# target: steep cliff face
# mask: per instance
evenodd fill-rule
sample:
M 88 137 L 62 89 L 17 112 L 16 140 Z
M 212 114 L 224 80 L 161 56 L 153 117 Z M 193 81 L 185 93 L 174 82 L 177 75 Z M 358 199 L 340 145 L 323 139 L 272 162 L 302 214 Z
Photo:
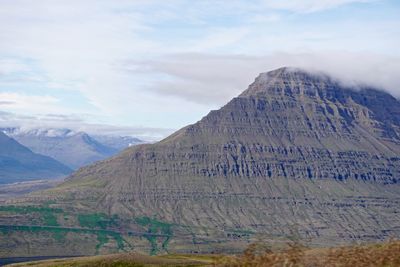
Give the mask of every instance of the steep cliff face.
M 326 76 L 310 74 L 304 71 L 283 68 L 267 73 L 262 73 L 248 89 L 219 110 L 211 112 L 197 123 L 187 126 L 159 143 L 134 147 L 112 159 L 83 169 L 73 175 L 63 187 L 84 198 L 83 189 L 74 186 L 77 181 L 85 181 L 103 185 L 97 190 L 99 206 L 106 209 L 111 213 L 159 215 L 172 221 L 205 226 L 221 227 L 227 225 L 271 231 L 276 227 L 282 231 L 289 222 L 301 224 L 316 235 L 325 237 L 313 224 L 321 225 L 330 231 L 345 231 L 352 229 L 361 235 L 370 230 L 378 236 L 382 235 L 381 230 L 395 229 L 392 221 L 399 216 L 391 211 L 399 209 L 396 200 L 400 195 L 398 184 L 400 173 L 400 102 L 388 94 L 372 88 L 348 88 Z M 362 203 L 370 201 L 382 209 L 374 215 L 368 204 L 359 206 L 358 197 Z M 382 205 L 380 197 L 390 198 Z M 373 216 L 380 216 L 380 220 L 371 220 Z M 360 228 L 359 223 L 365 223 L 367 227 Z
M 373 181 L 380 184 L 396 184 L 399 177 L 400 126 L 400 103 L 390 95 L 374 89 L 364 88 L 357 91 L 344 87 L 324 76 L 314 76 L 302 71 L 283 68 L 267 73 L 261 74 L 249 88 L 239 96 L 217 111 L 212 111 L 197 123 L 186 127 L 160 142 L 152 145 L 144 145 L 129 149 L 112 160 L 86 168 L 74 174 L 69 180 L 84 179 L 94 173 L 93 179 L 103 179 L 108 184 L 115 186 L 119 181 L 128 180 L 133 183 L 138 191 L 146 190 L 146 184 L 160 176 L 159 184 L 169 177 L 182 177 L 182 182 L 190 181 L 189 177 L 243 177 L 251 177 L 298 179 L 296 178 L 320 179 Z M 181 180 L 177 181 L 169 186 L 180 185 Z M 100 175 L 96 170 L 103 170 Z M 110 175 L 116 179 L 109 179 Z
M 295 232 L 303 238 L 308 238 L 315 244 L 329 244 L 359 240 L 377 240 L 392 236 L 400 236 L 400 189 L 399 185 L 400 169 L 400 102 L 387 93 L 371 88 L 348 88 L 324 75 L 313 75 L 301 70 L 283 68 L 266 73 L 262 73 L 248 89 L 217 111 L 212 111 L 198 122 L 182 129 L 156 144 L 140 145 L 133 147 L 110 159 L 81 169 L 68 178 L 67 182 L 46 193 L 46 197 L 57 200 L 65 206 L 71 205 L 119 215 L 123 218 L 142 216 L 153 217 L 179 225 L 188 225 L 204 238 L 218 240 L 218 236 L 206 232 L 215 230 L 223 232 L 229 229 L 243 229 L 266 235 L 271 238 L 290 236 Z M 186 237 L 181 237 L 182 242 L 191 243 Z

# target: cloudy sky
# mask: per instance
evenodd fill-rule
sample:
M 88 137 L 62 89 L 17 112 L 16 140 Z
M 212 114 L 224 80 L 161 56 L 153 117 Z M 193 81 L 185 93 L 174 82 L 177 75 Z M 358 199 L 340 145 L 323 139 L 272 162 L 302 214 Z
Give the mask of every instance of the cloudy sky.
M 324 71 L 345 81 L 370 84 L 381 87 L 400 97 L 400 2 L 379 0 L 252 0 L 211 1 L 205 0 L 120 0 L 116 1 L 88 0 L 0 0 L 0 124 L 46 125 L 103 129 L 104 125 L 114 125 L 114 129 L 124 129 L 133 134 L 158 138 L 178 128 L 197 121 L 211 109 L 218 108 L 247 87 L 259 73 L 283 66 L 293 66 Z

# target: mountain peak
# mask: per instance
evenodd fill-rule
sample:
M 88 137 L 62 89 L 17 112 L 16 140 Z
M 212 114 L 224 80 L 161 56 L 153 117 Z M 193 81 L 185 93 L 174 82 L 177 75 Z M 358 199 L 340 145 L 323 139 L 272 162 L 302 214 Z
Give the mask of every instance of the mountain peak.
M 284 67 L 267 72 L 261 73 L 249 87 L 239 97 L 257 97 L 277 95 L 286 95 L 290 96 L 299 95 L 308 95 L 310 96 L 321 95 L 321 92 L 331 89 L 337 88 L 338 82 L 334 80 L 327 75 L 321 72 L 312 72 L 304 69 L 291 67 Z
M 256 80 L 258 79 L 262 80 L 271 79 L 283 79 L 287 80 L 300 79 L 298 80 L 309 79 L 322 80 L 327 81 L 325 80 L 330 80 L 329 76 L 321 71 L 314 71 L 308 70 L 304 68 L 294 67 L 290 67 L 286 66 L 277 69 L 266 72 L 260 73 Z

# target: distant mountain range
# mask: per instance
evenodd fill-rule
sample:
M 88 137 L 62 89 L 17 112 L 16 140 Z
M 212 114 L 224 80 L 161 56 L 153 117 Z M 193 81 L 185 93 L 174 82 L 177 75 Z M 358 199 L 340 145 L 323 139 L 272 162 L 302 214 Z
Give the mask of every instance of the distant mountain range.
M 129 136 L 125 136 L 105 135 L 101 135 L 95 134 L 97 135 L 92 135 L 93 138 L 105 146 L 112 148 L 118 151 L 121 151 L 131 146 L 139 144 L 144 143 L 144 141 L 140 139 L 133 137 Z
M 55 178 L 64 176 L 72 172 L 72 169 L 65 165 L 50 157 L 41 155 L 33 152 L 28 148 L 22 145 L 12 138 L 9 137 L 2 132 L 0 132 L 0 184 L 24 181 L 36 179 Z
M 66 165 L 73 170 L 89 164 L 109 157 L 128 147 L 136 144 L 143 143 L 143 140 L 128 136 L 121 136 L 99 135 L 91 136 L 84 132 L 77 132 L 69 129 L 51 128 L 39 128 L 26 130 L 19 128 L 3 128 L 2 131 L 36 153 L 51 157 Z

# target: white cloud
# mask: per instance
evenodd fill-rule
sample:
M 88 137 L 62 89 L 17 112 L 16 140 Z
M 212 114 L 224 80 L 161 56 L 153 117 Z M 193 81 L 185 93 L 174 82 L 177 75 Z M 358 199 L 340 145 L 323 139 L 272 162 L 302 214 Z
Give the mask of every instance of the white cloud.
M 9 75 L 15 73 L 28 71 L 29 69 L 25 64 L 15 59 L 11 59 L 10 58 L 6 59 L 0 59 L 0 75 Z
M 222 105 L 231 98 L 237 95 L 249 85 L 259 73 L 269 71 L 283 66 L 298 67 L 313 71 L 323 71 L 349 85 L 364 84 L 382 88 L 400 98 L 400 57 L 396 57 L 376 54 L 333 51 L 327 51 L 323 53 L 319 52 L 298 54 L 286 53 L 276 53 L 264 56 L 221 55 L 199 54 L 180 54 L 163 58 L 150 62 L 130 62 L 136 65 L 143 65 L 135 69 L 147 70 L 149 74 L 168 78 L 161 79 L 151 85 L 150 89 L 169 96 L 174 95 L 189 101 L 206 105 L 212 104 L 216 106 Z
M 81 116 L 74 115 L 50 114 L 28 115 L 22 115 L 14 113 L 0 111 L 0 128 L 19 128 L 23 130 L 42 129 L 70 129 L 77 132 L 82 131 L 91 134 L 106 135 L 129 136 L 136 137 L 149 142 L 160 140 L 172 133 L 176 129 L 143 127 L 129 127 L 101 124 L 94 124 L 85 122 Z
M 60 108 L 58 105 L 60 100 L 52 96 L 46 95 L 41 96 L 33 95 L 29 95 L 10 92 L 0 92 L 0 99 L 3 104 L 1 105 L 9 110 L 23 111 L 28 110 L 33 110 L 40 111 L 44 112 L 49 111 L 59 110 Z
M 245 38 L 250 31 L 247 27 L 237 27 L 235 28 L 213 28 L 211 33 L 203 38 L 199 40 L 197 40 L 191 44 L 189 44 L 189 49 L 193 51 L 202 51 L 213 50 L 226 47 L 230 45 L 234 44 Z
M 315 12 L 329 9 L 348 4 L 355 3 L 365 3 L 374 1 L 378 0 L 281 0 L 277 1 L 273 0 L 264 0 L 265 6 L 269 8 L 282 10 L 286 10 L 294 12 L 307 13 Z

